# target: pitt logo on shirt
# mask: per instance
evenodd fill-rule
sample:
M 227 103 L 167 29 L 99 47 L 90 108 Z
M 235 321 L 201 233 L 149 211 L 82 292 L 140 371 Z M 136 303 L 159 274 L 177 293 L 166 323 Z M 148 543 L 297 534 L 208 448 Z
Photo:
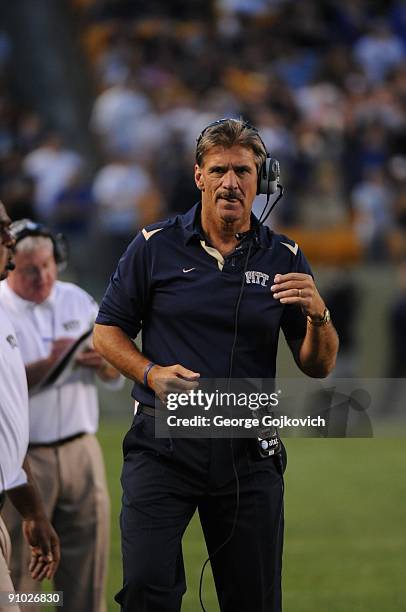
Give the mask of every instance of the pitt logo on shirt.
M 246 280 L 246 284 L 260 284 L 263 286 L 267 286 L 267 283 L 269 279 L 269 275 L 266 274 L 262 272 L 256 271 L 247 271 L 245 272 Z
M 64 329 L 67 331 L 71 331 L 79 328 L 80 326 L 80 321 L 78 320 L 72 320 L 64 323 L 63 324 Z

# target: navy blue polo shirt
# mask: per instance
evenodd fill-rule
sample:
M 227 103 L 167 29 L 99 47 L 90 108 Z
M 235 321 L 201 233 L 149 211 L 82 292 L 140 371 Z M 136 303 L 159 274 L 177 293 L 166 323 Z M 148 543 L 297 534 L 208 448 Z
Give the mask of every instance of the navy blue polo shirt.
M 135 338 L 142 329 L 142 352 L 149 360 L 162 366 L 179 364 L 200 374 L 202 378 L 228 378 L 230 358 L 233 343 L 235 312 L 250 240 L 243 241 L 240 247 L 224 259 L 218 251 L 206 243 L 200 220 L 201 205 L 197 204 L 185 214 L 144 228 L 131 243 L 122 257 L 105 293 L 96 322 L 100 324 L 118 326 L 130 337 Z M 277 348 L 280 328 L 288 340 L 304 338 L 306 331 L 306 318 L 297 305 L 285 305 L 274 299 L 270 288 L 276 273 L 298 272 L 312 274 L 309 265 L 297 245 L 285 236 L 276 234 L 258 223 L 257 219 L 252 215 L 253 240 L 244 278 L 244 289 L 239 311 L 238 336 L 233 363 L 233 377 L 271 378 L 275 376 Z M 154 392 L 135 382 L 132 394 L 135 400 L 154 406 Z

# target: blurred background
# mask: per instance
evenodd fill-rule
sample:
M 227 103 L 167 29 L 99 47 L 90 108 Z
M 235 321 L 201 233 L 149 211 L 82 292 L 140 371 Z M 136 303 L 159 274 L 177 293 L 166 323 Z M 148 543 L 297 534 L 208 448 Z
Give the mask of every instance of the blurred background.
M 227 116 L 242 116 L 258 128 L 271 155 L 280 159 L 285 195 L 268 222 L 297 241 L 315 269 L 342 339 L 338 375 L 389 376 L 395 368 L 393 353 L 399 353 L 399 334 L 406 345 L 405 301 L 406 219 L 406 3 L 402 0 L 326 0 L 294 2 L 285 0 L 90 0 L 18 0 L 0 5 L 0 195 L 13 219 L 29 216 L 66 235 L 71 247 L 69 278 L 86 286 L 99 299 L 118 258 L 139 228 L 150 222 L 187 210 L 199 197 L 192 178 L 196 137 L 210 121 Z M 261 212 L 265 196 L 259 196 L 254 210 Z M 404 349 L 402 372 L 406 370 Z
M 199 198 L 193 180 L 194 152 L 197 134 L 211 121 L 226 116 L 243 117 L 257 127 L 271 155 L 279 159 L 286 194 L 269 219 L 270 226 L 296 240 L 309 259 L 340 335 L 341 345 L 336 376 L 406 377 L 406 2 L 402 0 L 172 0 L 15 0 L 0 3 L 0 195 L 12 219 L 31 217 L 66 235 L 70 245 L 70 265 L 63 278 L 77 282 L 99 300 L 121 253 L 139 229 L 155 220 L 188 210 Z M 291 441 L 293 492 L 291 524 L 299 527 L 287 533 L 287 611 L 325 610 L 343 612 L 380 610 L 384 602 L 388 610 L 406 610 L 403 581 L 395 582 L 400 557 L 406 558 L 404 528 L 402 541 L 393 512 L 406 492 L 389 456 L 400 457 L 401 445 L 388 442 L 384 452 L 371 445 L 377 441 L 361 441 L 371 471 L 361 464 L 350 493 L 358 497 L 340 510 L 336 505 L 348 492 L 325 500 L 303 508 L 307 500 L 298 474 L 330 483 L 331 469 L 339 480 L 343 464 L 346 476 L 358 468 L 361 444 L 346 440 L 315 447 L 315 441 Z M 119 505 L 120 437 L 132 416 L 127 388 L 120 401 L 103 396 L 101 439 L 111 460 L 108 464 L 115 514 Z M 369 600 L 348 585 L 344 600 L 336 602 L 343 566 L 333 559 L 337 544 L 324 521 L 336 515 L 333 532 L 349 546 L 355 542 L 364 508 L 377 510 L 370 520 L 371 532 L 361 546 L 363 556 L 352 567 L 364 581 Z M 113 512 L 112 564 L 109 597 L 121 582 L 116 516 Z M 394 527 L 374 558 L 374 526 Z M 302 523 L 299 507 L 321 525 L 318 537 Z M 390 478 L 394 479 L 386 510 L 379 506 L 376 489 L 386 490 Z M 282 348 L 280 374 L 294 375 L 292 362 Z M 314 572 L 307 582 L 300 572 L 304 563 L 313 568 L 304 551 L 314 560 Z M 337 522 L 345 515 L 349 531 L 337 532 Z M 195 592 L 184 610 L 199 610 Z M 204 551 L 200 535 L 193 531 L 194 545 Z M 265 202 L 259 195 L 254 209 L 260 213 Z M 382 568 L 382 546 L 391 565 Z M 336 493 L 349 484 L 344 480 L 337 482 Z M 382 599 L 376 592 L 382 581 Z M 317 541 L 325 548 L 317 552 Z

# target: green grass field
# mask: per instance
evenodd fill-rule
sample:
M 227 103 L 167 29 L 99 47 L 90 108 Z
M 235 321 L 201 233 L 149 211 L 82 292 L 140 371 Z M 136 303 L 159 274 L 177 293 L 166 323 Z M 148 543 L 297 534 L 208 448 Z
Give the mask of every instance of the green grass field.
M 284 562 L 284 612 L 406 612 L 406 488 L 405 467 L 406 454 L 405 439 L 318 439 L 288 439 L 286 444 L 290 461 L 286 475 L 286 532 Z M 108 612 L 119 610 L 112 598 L 121 585 L 121 563 L 118 521 L 121 493 L 119 478 L 121 467 L 121 440 L 129 422 L 105 417 L 101 423 L 99 438 L 104 451 L 112 504 L 112 536 L 108 590 Z M 184 553 L 187 572 L 188 591 L 184 599 L 182 612 L 196 612 L 200 610 L 198 595 L 198 580 L 206 552 L 198 521 L 194 519 L 189 527 L 184 542 Z M 205 575 L 204 600 L 207 612 L 219 612 L 211 576 L 209 571 Z

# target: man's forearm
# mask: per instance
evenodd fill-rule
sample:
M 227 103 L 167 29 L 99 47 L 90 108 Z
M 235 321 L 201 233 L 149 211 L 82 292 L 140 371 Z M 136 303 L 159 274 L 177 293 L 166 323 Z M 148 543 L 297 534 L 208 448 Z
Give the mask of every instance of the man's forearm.
M 49 358 L 46 358 L 26 365 L 26 371 L 28 387 L 30 389 L 42 380 L 47 374 L 52 364 Z
M 45 513 L 42 502 L 30 469 L 28 459 L 25 457 L 23 465 L 24 470 L 27 476 L 28 483 L 7 491 L 7 495 L 16 509 L 25 520 L 32 520 L 45 515 Z
M 303 372 L 311 377 L 324 378 L 334 369 L 339 345 L 338 336 L 332 322 L 322 326 L 317 326 L 307 323 L 307 331 L 299 352 L 299 365 Z
M 94 328 L 93 340 L 95 349 L 113 366 L 125 376 L 135 381 L 143 382 L 144 370 L 149 361 L 137 348 L 132 340 L 127 336 L 123 330 L 115 326 L 109 326 L 96 324 Z
M 23 518 L 23 530 L 24 536 L 31 549 L 31 560 L 28 570 L 32 578 L 40 581 L 44 578 L 52 579 L 58 567 L 60 556 L 60 549 L 59 540 L 46 514 L 41 498 L 30 469 L 27 457 L 26 456 L 23 465 L 28 480 L 27 484 L 8 490 L 7 493 L 12 503 Z
M 149 361 L 137 348 L 129 337 L 119 327 L 95 324 L 93 339 L 95 349 L 108 361 L 127 378 L 143 383 L 145 369 Z M 175 364 L 168 366 L 162 366 L 158 364 L 148 372 L 147 384 L 163 402 L 170 391 L 186 392 L 197 387 L 197 382 L 200 374 L 184 367 L 180 364 Z

